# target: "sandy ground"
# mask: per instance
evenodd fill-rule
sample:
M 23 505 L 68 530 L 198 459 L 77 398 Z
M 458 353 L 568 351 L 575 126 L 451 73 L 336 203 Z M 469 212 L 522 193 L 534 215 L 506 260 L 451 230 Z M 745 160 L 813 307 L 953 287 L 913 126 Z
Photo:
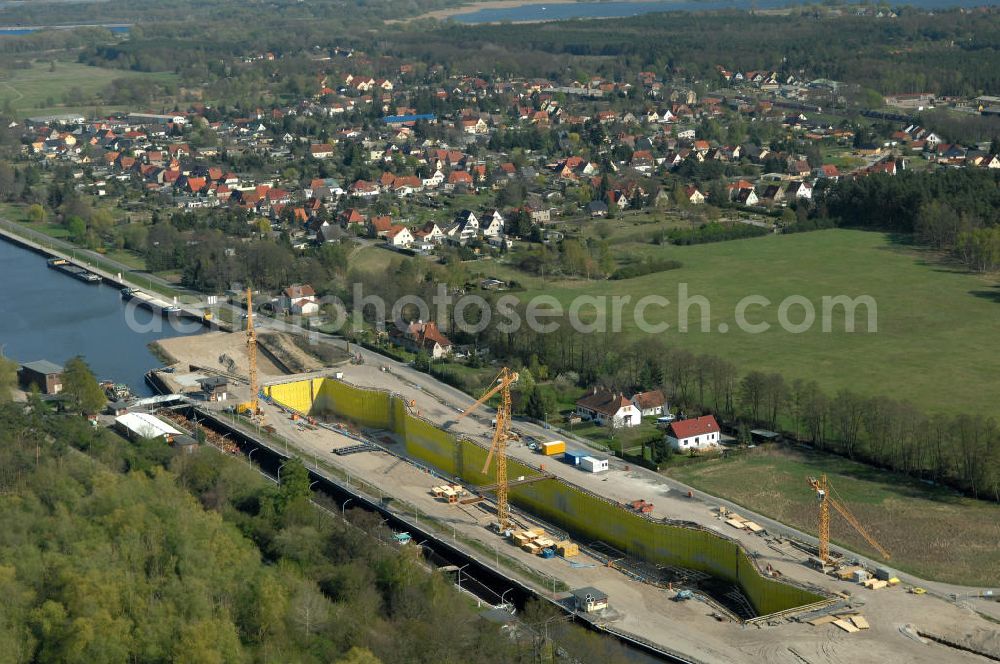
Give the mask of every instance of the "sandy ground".
M 168 354 L 178 361 L 184 371 L 190 365 L 228 373 L 226 365 L 220 361 L 220 357 L 224 354 L 232 358 L 236 364 L 235 374 L 246 378 L 248 370 L 248 356 L 246 346 L 244 342 L 245 336 L 242 332 L 208 332 L 202 334 L 166 339 L 157 342 Z M 258 372 L 261 377 L 275 377 L 285 374 L 262 354 L 258 352 Z
M 317 457 L 367 482 L 376 491 L 406 504 L 435 519 L 446 534 L 448 528 L 497 551 L 502 558 L 513 558 L 567 584 L 571 588 L 592 584 L 608 593 L 614 613 L 608 623 L 709 663 L 762 661 L 793 664 L 810 663 L 911 661 L 922 663 L 984 661 L 979 657 L 932 643 L 924 645 L 900 633 L 900 627 L 907 623 L 948 638 L 1000 650 L 1000 640 L 993 625 L 983 620 L 972 611 L 934 597 L 909 595 L 901 588 L 872 591 L 818 573 L 803 564 L 804 556 L 795 551 L 781 552 L 769 548 L 766 538 L 725 526 L 711 510 L 717 504 L 669 491 L 622 467 L 600 475 L 590 475 L 538 455 L 523 446 L 513 446 L 510 454 L 533 463 L 612 499 L 622 501 L 643 497 L 656 503 L 655 515 L 696 521 L 741 540 L 748 549 L 759 552 L 761 564 L 770 563 L 790 578 L 824 587 L 827 591 L 852 593 L 856 607 L 872 625 L 869 630 L 850 635 L 832 625 L 814 626 L 787 621 L 776 626 L 750 627 L 714 620 L 712 607 L 697 601 L 676 603 L 669 600 L 670 592 L 631 580 L 615 570 L 597 565 L 581 556 L 576 567 L 560 558 L 545 560 L 519 550 L 486 529 L 492 515 L 477 506 L 452 506 L 432 498 L 428 489 L 440 481 L 394 455 L 381 452 L 336 456 L 330 451 L 355 442 L 328 429 L 311 430 L 291 420 L 275 406 L 266 405 L 267 422 L 310 457 Z M 415 401 L 414 410 L 452 430 L 484 441 L 489 425 L 469 417 L 456 423 L 458 413 L 425 390 L 377 366 L 368 365 L 345 368 L 349 382 L 366 386 L 389 387 Z M 483 553 L 469 550 L 489 564 Z

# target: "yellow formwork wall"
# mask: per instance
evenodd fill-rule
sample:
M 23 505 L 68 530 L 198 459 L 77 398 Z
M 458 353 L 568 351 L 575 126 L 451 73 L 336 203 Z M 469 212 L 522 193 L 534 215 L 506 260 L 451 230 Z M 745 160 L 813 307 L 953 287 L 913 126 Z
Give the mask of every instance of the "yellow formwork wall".
M 583 542 L 602 541 L 631 555 L 655 564 L 674 565 L 705 572 L 741 587 L 761 616 L 822 600 L 823 596 L 760 575 L 746 554 L 737 543 L 708 531 L 657 522 L 626 510 L 615 503 L 556 479 L 514 487 L 510 492 L 512 502 L 569 533 Z M 492 482 L 494 477 L 482 473 L 487 451 L 469 440 L 462 440 L 409 413 L 403 400 L 386 392 L 358 388 L 336 380 L 317 379 L 270 387 L 270 394 L 276 401 L 305 412 L 332 412 L 364 426 L 390 430 L 403 438 L 408 453 L 434 467 L 444 474 L 459 477 L 470 484 L 479 485 Z M 513 458 L 508 464 L 508 476 L 533 475 L 538 472 Z
M 316 391 L 325 379 L 313 379 L 266 386 L 263 392 L 275 401 L 287 407 L 303 413 L 309 413 L 313 406 Z

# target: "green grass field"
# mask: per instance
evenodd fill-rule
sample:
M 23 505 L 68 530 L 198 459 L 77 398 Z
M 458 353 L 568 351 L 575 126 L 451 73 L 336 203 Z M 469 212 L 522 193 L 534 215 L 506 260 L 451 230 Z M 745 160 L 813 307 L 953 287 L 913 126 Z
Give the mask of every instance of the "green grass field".
M 814 535 L 818 528 L 818 514 L 815 496 L 805 478 L 826 472 L 836 498 L 845 505 L 892 555 L 890 566 L 933 580 L 964 585 L 995 584 L 1000 561 L 1000 506 L 966 498 L 838 457 L 769 448 L 757 448 L 735 458 L 714 460 L 670 469 L 667 474 L 704 491 L 719 496 Z M 832 509 L 831 536 L 833 541 L 878 560 L 880 556 Z
M 830 230 L 795 235 L 775 236 L 686 247 L 639 244 L 623 246 L 630 256 L 648 255 L 682 261 L 683 268 L 622 281 L 565 281 L 548 283 L 503 269 L 495 272 L 519 279 L 528 289 L 521 299 L 544 293 L 558 298 L 565 308 L 576 295 L 631 295 L 633 303 L 642 296 L 656 294 L 670 299 L 669 307 L 649 306 L 644 317 L 651 323 L 668 322 L 671 328 L 657 336 L 668 344 L 725 357 L 745 370 L 780 371 L 788 379 L 814 379 L 831 393 L 843 387 L 866 395 L 886 395 L 910 401 L 931 412 L 992 412 L 1000 394 L 995 378 L 1000 367 L 1000 358 L 994 353 L 996 324 L 1000 311 L 1000 292 L 994 278 L 972 275 L 941 263 L 935 255 L 895 244 L 886 234 L 845 230 Z M 832 332 L 822 332 L 822 296 L 871 296 L 877 304 L 877 332 L 867 334 L 867 316 L 863 306 L 856 315 L 857 332 L 845 333 L 843 308 L 830 317 Z M 791 295 L 803 295 L 814 307 L 817 321 L 807 332 L 793 334 L 778 326 L 779 302 Z M 751 307 L 745 316 L 749 323 L 769 322 L 771 329 L 758 335 L 736 329 L 736 303 L 750 294 L 764 296 L 772 302 L 767 308 Z M 706 296 L 711 308 L 702 321 L 700 307 L 690 307 L 688 332 L 678 331 L 678 284 L 687 284 L 689 296 Z M 628 307 L 621 326 L 627 339 L 643 338 Z M 792 307 L 788 317 L 794 323 L 802 322 L 802 307 Z
M 0 105 L 10 102 L 11 106 L 20 113 L 53 114 L 93 110 L 93 105 L 87 105 L 91 97 L 117 78 L 140 78 L 155 82 L 172 81 L 176 76 L 171 73 L 138 73 L 115 69 L 95 67 L 71 62 L 56 62 L 55 71 L 51 71 L 49 63 L 38 61 L 29 69 L 0 69 Z M 63 97 L 74 88 L 79 88 L 86 98 L 81 100 L 68 100 Z M 107 111 L 111 107 L 101 106 Z

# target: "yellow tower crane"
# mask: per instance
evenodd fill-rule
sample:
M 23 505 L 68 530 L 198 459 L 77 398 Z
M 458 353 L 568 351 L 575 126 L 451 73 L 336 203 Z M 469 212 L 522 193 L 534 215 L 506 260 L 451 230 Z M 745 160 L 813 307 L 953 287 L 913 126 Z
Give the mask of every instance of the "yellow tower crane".
M 257 341 L 254 326 L 254 320 L 251 288 L 246 288 L 247 319 L 246 342 L 248 354 L 248 374 L 250 391 L 249 410 L 251 418 L 255 421 L 259 421 L 261 412 L 259 408 L 258 394 L 259 390 L 257 374 Z
M 509 516 L 506 445 L 510 435 L 511 401 L 510 388 L 518 379 L 518 374 L 504 366 L 494 381 L 494 386 L 485 392 L 482 397 L 460 415 L 460 421 L 495 395 L 500 393 L 500 402 L 496 411 L 496 425 L 492 441 L 482 472 L 487 475 L 492 458 L 496 458 L 496 485 L 498 528 L 502 535 L 512 527 Z
M 889 552 L 871 535 L 845 506 L 830 495 L 831 487 L 828 482 L 827 477 L 824 473 L 819 479 L 812 477 L 808 478 L 809 485 L 816 492 L 819 503 L 819 558 L 825 563 L 829 562 L 830 518 L 829 509 L 831 505 L 865 540 L 887 560 L 891 558 Z

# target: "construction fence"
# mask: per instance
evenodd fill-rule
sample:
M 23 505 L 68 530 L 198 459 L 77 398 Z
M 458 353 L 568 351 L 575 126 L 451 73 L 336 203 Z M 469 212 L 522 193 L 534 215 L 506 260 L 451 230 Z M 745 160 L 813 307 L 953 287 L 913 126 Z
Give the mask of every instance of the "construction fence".
M 581 541 L 603 541 L 630 555 L 656 565 L 680 567 L 699 571 L 739 586 L 759 616 L 786 611 L 827 599 L 809 590 L 763 576 L 738 542 L 701 527 L 671 524 L 629 511 L 612 501 L 558 479 L 551 479 L 512 487 L 509 492 L 511 503 L 568 532 Z M 391 431 L 403 440 L 409 455 L 434 467 L 444 474 L 458 477 L 472 485 L 490 484 L 494 479 L 482 473 L 488 450 L 468 439 L 459 439 L 410 413 L 404 399 L 388 392 L 356 387 L 339 380 L 320 378 L 273 385 L 265 388 L 265 393 L 281 405 L 309 415 L 335 414 L 360 426 Z M 508 478 L 537 475 L 538 470 L 511 458 L 508 462 Z

